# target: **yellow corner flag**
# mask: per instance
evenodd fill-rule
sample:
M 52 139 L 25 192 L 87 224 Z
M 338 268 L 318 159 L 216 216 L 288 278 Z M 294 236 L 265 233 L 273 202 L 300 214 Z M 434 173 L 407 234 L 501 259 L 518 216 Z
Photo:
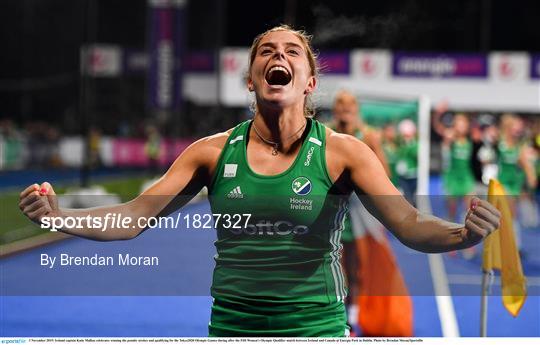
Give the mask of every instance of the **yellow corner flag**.
M 484 244 L 482 267 L 485 273 L 497 268 L 501 273 L 502 297 L 503 304 L 512 316 L 517 316 L 526 299 L 526 280 L 523 273 L 520 257 L 516 246 L 513 228 L 513 219 L 503 186 L 497 180 L 491 179 L 489 184 L 488 195 L 488 201 L 498 209 L 501 213 L 501 219 L 500 228 L 495 231 L 485 239 Z

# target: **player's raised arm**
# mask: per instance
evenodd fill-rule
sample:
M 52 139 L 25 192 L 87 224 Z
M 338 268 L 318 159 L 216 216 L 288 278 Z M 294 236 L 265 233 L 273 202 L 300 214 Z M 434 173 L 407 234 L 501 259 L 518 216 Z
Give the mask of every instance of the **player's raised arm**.
M 500 213 L 491 204 L 479 199 L 475 199 L 463 225 L 445 221 L 439 218 L 421 213 L 409 203 L 392 184 L 388 178 L 381 164 L 372 151 L 363 143 L 349 136 L 337 136 L 333 134 L 329 140 L 329 145 L 338 145 L 344 157 L 359 157 L 355 159 L 343 159 L 345 170 L 349 175 L 354 188 L 370 212 L 380 220 L 404 244 L 414 249 L 425 252 L 441 252 L 465 248 L 475 245 L 499 226 Z
M 48 228 L 55 223 L 65 225 L 57 230 L 70 234 L 94 240 L 102 241 L 123 240 L 134 238 L 144 230 L 144 219 L 157 216 L 168 206 L 172 208 L 178 208 L 182 206 L 198 193 L 203 186 L 208 185 L 222 148 L 228 136 L 226 132 L 201 139 L 189 146 L 175 161 L 166 173 L 154 184 L 133 200 L 120 204 L 108 206 L 83 209 L 69 209 L 59 208 L 56 195 L 52 186 L 47 182 L 40 184 L 34 184 L 26 188 L 20 195 L 19 208 L 29 219 Z M 75 226 L 70 227 L 66 226 L 74 223 L 64 221 L 68 218 L 75 221 Z M 122 221 L 112 222 L 112 216 Z
M 520 148 L 518 163 L 524 171 L 526 179 L 527 186 L 530 190 L 534 190 L 537 186 L 538 182 L 536 173 L 535 168 L 533 163 L 534 161 L 534 153 L 533 148 L 525 145 Z
M 445 132 L 447 132 L 447 128 L 442 124 L 441 118 L 444 113 L 448 111 L 449 106 L 448 101 L 444 100 L 442 101 L 441 101 L 436 105 L 432 120 L 432 125 L 435 132 L 444 139 L 446 136 Z

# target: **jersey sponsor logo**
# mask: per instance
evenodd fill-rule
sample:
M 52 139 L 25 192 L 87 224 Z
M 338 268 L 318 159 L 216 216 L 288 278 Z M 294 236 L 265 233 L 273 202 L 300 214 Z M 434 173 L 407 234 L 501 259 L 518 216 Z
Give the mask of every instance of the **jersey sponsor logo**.
M 240 186 L 237 186 L 227 194 L 227 198 L 234 199 L 242 199 L 244 196 L 241 191 L 241 190 Z
M 310 164 L 311 159 L 315 148 L 313 145 L 308 151 L 307 156 L 306 154 L 306 159 L 304 163 L 305 166 L 309 166 Z
M 227 178 L 231 178 L 236 176 L 237 168 L 237 164 L 225 164 L 224 168 L 224 172 L 223 177 Z
M 308 178 L 304 177 L 299 177 L 295 179 L 294 179 L 292 183 L 292 189 L 294 193 L 301 196 L 306 195 L 310 193 L 312 188 L 312 184 L 310 180 Z
M 247 226 L 243 228 L 229 228 L 229 231 L 236 235 L 296 235 L 303 235 L 308 234 L 309 230 L 308 226 L 299 224 L 294 224 L 290 221 L 284 220 L 275 221 L 275 222 L 268 220 L 260 220 L 255 224 L 247 224 Z

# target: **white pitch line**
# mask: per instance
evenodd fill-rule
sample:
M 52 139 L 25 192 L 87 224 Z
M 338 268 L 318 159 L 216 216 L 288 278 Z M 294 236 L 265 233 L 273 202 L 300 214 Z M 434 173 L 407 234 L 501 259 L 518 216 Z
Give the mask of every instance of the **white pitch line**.
M 441 326 L 443 337 L 460 337 L 459 329 L 451 296 L 447 277 L 444 266 L 443 260 L 441 254 L 428 254 L 428 260 L 432 277 L 433 284 Z
M 467 274 L 448 274 L 447 276 L 450 284 L 465 285 L 476 285 L 480 286 L 482 277 L 481 275 Z M 540 286 L 540 276 L 527 276 L 526 278 L 527 282 L 527 286 Z M 495 285 L 500 285 L 500 277 L 495 275 L 493 283 Z
M 428 259 L 435 295 L 438 313 L 440 321 L 442 333 L 444 337 L 459 337 L 460 335 L 459 329 L 447 278 L 443 260 L 441 254 L 428 254 Z M 427 182 L 423 182 L 422 193 L 423 197 L 417 198 L 418 207 L 420 211 L 428 214 L 432 214 L 432 209 L 428 197 L 428 191 Z M 424 111 L 422 116 L 429 121 L 429 111 Z M 428 136 L 428 143 L 429 141 L 429 134 L 425 134 Z M 429 149 L 427 153 L 429 156 Z

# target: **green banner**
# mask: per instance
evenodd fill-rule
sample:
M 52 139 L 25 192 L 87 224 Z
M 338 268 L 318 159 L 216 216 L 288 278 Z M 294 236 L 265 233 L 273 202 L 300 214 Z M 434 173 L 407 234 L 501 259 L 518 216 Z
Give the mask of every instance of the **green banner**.
M 416 122 L 418 109 L 418 101 L 406 101 L 408 102 L 401 101 L 397 102 L 387 101 L 379 101 L 367 100 L 361 102 L 360 110 L 364 121 L 368 124 L 375 127 L 379 127 L 391 122 L 396 123 L 403 119 L 408 118 Z

